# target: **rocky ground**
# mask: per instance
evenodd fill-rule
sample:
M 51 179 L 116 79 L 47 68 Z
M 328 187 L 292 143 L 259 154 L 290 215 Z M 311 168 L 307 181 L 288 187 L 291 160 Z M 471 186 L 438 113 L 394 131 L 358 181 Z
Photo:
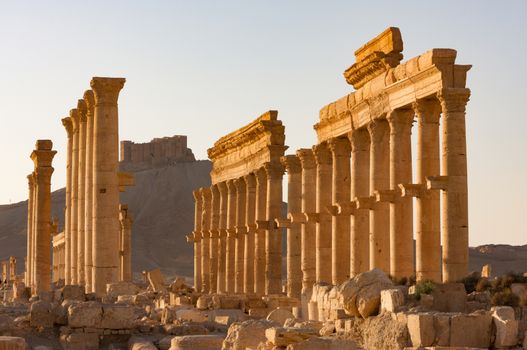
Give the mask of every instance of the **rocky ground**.
M 527 278 L 520 275 L 510 275 L 488 280 L 477 275 L 469 276 L 463 283 L 437 284 L 427 282 L 405 285 L 397 285 L 380 270 L 373 270 L 359 275 L 337 286 L 327 285 L 315 285 L 311 296 L 303 295 L 300 299 L 279 295 L 260 297 L 250 295 L 200 294 L 187 285 L 183 278 L 177 278 L 168 285 L 159 269 L 147 273 L 147 282 L 121 282 L 108 285 L 106 295 L 101 298 L 85 293 L 80 286 L 56 287 L 54 291 L 28 298 L 28 291 L 21 281 L 3 287 L 1 295 L 3 301 L 0 306 L 0 350 L 4 343 L 21 343 L 8 348 L 45 350 L 146 349 L 264 350 L 375 349 L 527 349 Z

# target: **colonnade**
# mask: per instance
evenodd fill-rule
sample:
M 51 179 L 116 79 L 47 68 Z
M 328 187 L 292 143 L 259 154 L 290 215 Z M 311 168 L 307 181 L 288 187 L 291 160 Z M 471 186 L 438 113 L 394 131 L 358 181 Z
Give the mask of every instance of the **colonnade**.
M 8 260 L 2 261 L 0 262 L 1 266 L 1 271 L 2 271 L 0 283 L 7 282 L 7 283 L 14 282 L 16 279 L 16 259 L 14 256 L 10 256 Z

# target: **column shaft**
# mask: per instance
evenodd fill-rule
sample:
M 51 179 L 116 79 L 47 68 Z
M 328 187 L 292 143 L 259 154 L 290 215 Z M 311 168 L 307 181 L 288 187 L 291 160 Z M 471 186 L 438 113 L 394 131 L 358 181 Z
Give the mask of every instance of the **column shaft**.
M 64 237 L 65 245 L 64 243 L 65 261 L 65 284 L 67 285 L 71 284 L 71 271 L 72 273 L 71 261 L 72 257 L 71 253 L 71 211 L 72 201 L 71 197 L 72 175 L 72 163 L 73 141 L 73 127 L 71 118 L 68 117 L 61 120 L 67 132 L 67 152 L 66 156 L 67 160 L 66 165 L 66 190 L 65 209 L 64 232 Z
M 235 254 L 236 226 L 236 199 L 237 201 L 236 187 L 233 180 L 229 180 L 227 183 L 228 196 L 227 209 L 227 227 L 226 250 L 226 267 L 225 271 L 226 283 L 226 293 L 234 293 L 235 289 Z
M 77 109 L 72 109 L 70 112 L 70 117 L 72 122 L 73 130 L 72 155 L 71 162 L 71 203 L 70 226 L 70 245 L 71 253 L 70 251 L 71 263 L 71 284 L 78 284 L 78 215 L 78 198 L 79 160 L 79 141 L 80 121 L 79 114 Z
M 202 249 L 201 245 L 202 227 L 202 217 L 204 214 L 202 188 L 200 189 L 193 191 L 194 201 L 195 201 L 194 220 L 193 242 L 194 246 L 194 287 L 196 291 L 202 291 Z
M 92 227 L 93 203 L 93 160 L 94 138 L 94 96 L 92 90 L 87 90 L 84 94 L 83 98 L 87 106 L 86 150 L 86 155 L 85 188 L 85 224 L 84 243 L 85 250 L 84 254 L 86 292 L 93 292 L 92 280 L 93 254 L 92 250 L 93 244 L 93 231 Z
M 217 293 L 224 293 L 227 291 L 226 286 L 226 255 L 227 225 L 227 207 L 228 201 L 227 184 L 224 182 L 222 182 L 217 184 L 219 191 L 220 196 L 219 219 L 219 226 L 218 255 L 218 271 L 217 278 L 218 276 L 217 289 Z
M 32 253 L 33 228 L 33 220 L 34 212 L 33 214 L 34 182 L 34 175 L 33 173 L 27 176 L 29 193 L 28 198 L 27 233 L 27 251 L 26 258 L 28 263 L 26 264 L 25 281 L 26 286 L 30 287 L 31 283 L 30 277 L 32 274 L 32 263 L 31 265 L 32 256 L 31 251 Z
M 127 205 L 123 204 L 120 207 L 120 215 L 119 217 L 121 229 L 120 250 L 121 254 L 120 265 L 120 280 L 132 282 L 132 264 L 131 260 L 132 244 L 132 223 L 133 221 Z
M 211 220 L 209 233 L 210 241 L 209 253 L 210 261 L 210 293 L 215 293 L 219 292 L 218 284 L 219 278 L 219 261 L 218 256 L 220 252 L 220 238 L 219 234 L 220 230 L 220 209 L 221 197 L 218 185 L 211 185 Z
M 267 176 L 267 194 L 266 217 L 266 221 L 269 222 L 268 230 L 266 230 L 265 249 L 266 266 L 265 275 L 265 295 L 278 294 L 282 292 L 282 229 L 275 229 L 274 220 L 281 217 L 282 199 L 282 181 L 284 170 L 283 165 L 279 164 L 265 163 L 265 169 Z
M 85 203 L 85 190 L 86 168 L 86 137 L 87 121 L 86 116 L 87 108 L 84 100 L 79 100 L 77 107 L 79 115 L 79 138 L 78 142 L 79 147 L 78 156 L 78 195 L 77 218 L 78 229 L 77 230 L 77 245 L 77 268 L 78 274 L 77 278 L 78 284 L 85 285 Z
M 254 293 L 254 276 L 255 244 L 255 236 L 256 226 L 255 221 L 256 199 L 256 179 L 254 174 L 245 175 L 245 181 L 247 186 L 246 191 L 246 211 L 245 216 L 246 222 L 245 222 L 247 233 L 245 238 L 244 261 L 244 293 Z
M 265 266 L 266 262 L 265 253 L 265 230 L 261 228 L 258 228 L 255 233 L 255 252 L 254 275 L 254 292 L 259 295 L 263 295 L 265 292 Z M 267 187 L 267 176 L 264 169 L 262 168 L 256 171 L 256 208 L 255 212 L 256 217 L 256 221 L 265 221 L 266 217 Z
M 244 178 L 238 178 L 235 182 L 237 196 L 236 199 L 236 227 L 235 250 L 235 280 L 234 293 L 244 293 L 244 257 L 246 228 L 245 224 L 246 204 L 246 184 Z
M 212 262 L 213 259 L 210 256 L 210 245 L 211 237 L 210 233 L 215 229 L 212 226 L 212 192 L 210 188 L 201 188 L 200 194 L 202 198 L 201 225 L 201 291 L 204 293 L 211 293 L 211 268 L 214 266 Z M 217 265 L 217 256 L 215 258 L 216 263 Z M 214 253 L 217 254 L 216 250 Z

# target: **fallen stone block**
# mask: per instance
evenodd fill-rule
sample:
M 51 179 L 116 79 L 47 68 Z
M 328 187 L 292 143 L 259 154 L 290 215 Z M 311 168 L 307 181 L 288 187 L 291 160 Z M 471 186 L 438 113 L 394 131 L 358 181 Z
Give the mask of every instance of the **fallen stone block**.
M 338 339 L 330 337 L 319 337 L 315 338 L 310 338 L 304 341 L 297 343 L 288 345 L 286 350 L 359 350 L 361 349 L 354 341 L 345 339 Z
M 434 319 L 433 321 L 434 327 L 435 339 L 434 344 L 440 346 L 448 346 L 450 343 L 450 314 L 445 314 L 437 313 L 433 315 Z
M 69 327 L 76 328 L 86 327 L 91 328 L 100 328 L 100 324 L 102 320 L 102 307 L 100 303 L 96 302 L 82 302 L 70 305 L 68 309 L 68 323 Z
M 432 314 L 409 314 L 407 320 L 407 325 L 411 340 L 413 346 L 417 347 L 422 346 L 429 346 L 433 345 L 435 338 L 434 322 L 434 318 Z
M 223 346 L 222 349 L 237 350 L 244 350 L 247 348 L 256 348 L 260 342 L 266 342 L 265 330 L 278 325 L 275 322 L 266 320 L 248 320 L 240 323 L 235 323 L 230 326 L 228 330 L 227 336 L 223 342 Z
M 135 319 L 135 307 L 126 305 L 114 304 L 112 305 L 103 305 L 102 310 L 102 317 L 100 325 L 100 328 L 115 329 L 129 329 L 133 327 L 133 323 Z
M 166 290 L 166 283 L 165 278 L 161 271 L 158 269 L 153 269 L 155 270 L 148 271 L 147 274 L 147 278 L 151 287 L 153 291 L 157 292 Z
M 196 308 L 200 310 L 205 310 L 210 308 L 211 306 L 212 308 L 212 296 L 208 295 L 202 295 L 197 299 L 196 304 Z
M 215 309 L 217 310 L 212 310 L 208 313 L 209 317 L 209 321 L 218 323 L 228 326 L 234 322 L 241 322 L 246 320 L 247 316 L 242 310 L 238 309 Z M 218 322 L 218 317 L 222 321 Z
M 251 317 L 259 319 L 264 319 L 266 318 L 270 311 L 269 309 L 265 308 L 253 308 L 248 310 L 248 315 Z
M 175 293 L 171 292 L 169 294 L 169 304 L 172 305 L 191 305 L 192 303 L 192 301 L 190 297 L 186 296 L 180 296 Z
M 312 337 L 316 337 L 320 334 L 312 329 L 306 328 L 290 328 L 276 327 L 273 327 L 266 329 L 265 334 L 268 342 L 272 344 L 277 347 L 283 347 L 296 343 L 303 341 Z
M 84 287 L 79 285 L 65 285 L 62 289 L 62 299 L 65 300 L 74 300 L 85 301 L 86 295 L 85 297 Z
M 404 305 L 405 301 L 404 295 L 401 289 L 387 289 L 381 291 L 381 312 L 385 311 L 388 312 L 397 312 L 400 307 Z
M 467 296 L 465 288 L 463 283 L 446 283 L 442 284 L 434 284 L 434 288 L 431 295 L 433 296 L 433 310 L 444 312 L 466 312 L 467 305 L 466 304 L 467 300 Z
M 146 339 L 134 336 L 129 339 L 128 344 L 128 349 L 131 350 L 157 350 L 158 348 L 150 341 Z
M 107 296 L 111 301 L 116 300 L 118 296 L 123 295 L 136 295 L 139 291 L 139 287 L 131 282 L 123 281 L 119 281 L 121 282 L 110 283 L 106 285 L 106 290 Z
M 282 326 L 283 326 L 286 320 L 291 318 L 295 318 L 291 311 L 285 309 L 279 308 L 277 308 L 269 313 L 266 318 L 268 320 L 273 321 L 277 323 Z
M 52 311 L 51 303 L 46 301 L 41 300 L 35 302 L 31 304 L 30 311 L 30 327 L 39 327 L 48 328 L 53 327 L 55 317 Z
M 99 335 L 95 333 L 72 333 L 67 335 L 61 335 L 60 340 L 63 350 L 99 350 Z
M 464 347 L 489 348 L 491 344 L 492 316 L 488 314 L 484 313 L 482 314 L 458 314 L 451 316 L 450 323 L 450 347 Z
M 171 346 L 169 350 L 197 350 L 195 349 L 204 350 L 221 350 L 223 341 L 223 337 L 218 335 L 192 335 L 188 336 L 174 337 L 171 342 Z
M 208 321 L 208 314 L 202 311 L 197 310 L 193 309 L 184 309 L 180 310 L 176 310 L 176 318 L 183 321 L 198 322 L 203 322 Z
M 518 340 L 518 328 L 519 324 L 517 320 L 515 320 L 515 313 L 513 308 L 508 306 L 499 306 L 497 307 L 493 307 L 491 311 L 492 316 L 494 325 L 496 330 L 496 337 L 494 343 L 494 347 L 498 349 L 503 348 L 508 348 L 516 345 Z
M 0 336 L 0 350 L 27 350 L 28 346 L 24 338 L 18 337 L 4 336 Z

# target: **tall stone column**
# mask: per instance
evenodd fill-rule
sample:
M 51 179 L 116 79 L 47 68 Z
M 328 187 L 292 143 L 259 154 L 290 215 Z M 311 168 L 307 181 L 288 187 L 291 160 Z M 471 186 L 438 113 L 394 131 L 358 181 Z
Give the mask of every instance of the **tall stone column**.
M 218 256 L 220 255 L 220 238 L 219 234 L 220 230 L 220 211 L 221 197 L 218 185 L 211 185 L 211 220 L 209 232 L 210 242 L 210 248 L 209 252 L 210 262 L 210 293 L 215 293 L 219 292 L 218 286 L 219 276 L 219 260 Z
M 236 188 L 236 223 L 235 254 L 235 280 L 234 293 L 244 293 L 244 273 L 245 237 L 247 232 L 245 219 L 246 211 L 246 183 L 243 177 L 234 181 Z
M 92 224 L 93 236 L 93 262 L 92 277 L 93 289 L 97 296 L 105 295 L 106 283 L 118 282 L 119 274 L 119 193 L 118 170 L 118 109 L 117 102 L 119 94 L 126 80 L 122 78 L 106 78 L 94 77 L 90 84 L 93 91 L 95 100 L 94 117 L 93 184 L 94 188 L 93 203 L 93 220 Z
M 32 246 L 34 230 L 33 231 L 34 214 L 33 210 L 34 204 L 33 205 L 34 193 L 34 173 L 27 176 L 28 182 L 28 188 L 29 192 L 28 199 L 27 232 L 27 247 L 26 262 L 25 283 L 27 287 L 31 286 L 32 266 L 32 258 L 33 260 L 32 251 Z
M 302 280 L 302 293 L 301 297 L 302 307 L 302 315 L 307 317 L 307 304 L 311 298 L 313 285 L 316 280 L 316 224 L 308 221 L 301 225 L 301 258 Z M 299 149 L 296 153 L 300 161 L 302 170 L 301 209 L 301 213 L 316 213 L 316 183 L 317 179 L 316 172 L 316 165 L 312 149 Z
M 217 293 L 224 293 L 227 291 L 226 286 L 226 257 L 227 249 L 226 245 L 227 239 L 227 214 L 228 194 L 227 185 L 225 182 L 217 183 L 220 197 L 219 214 L 219 229 L 218 236 L 219 234 L 218 247 L 218 271 L 217 278 L 218 276 L 217 289 Z
M 199 194 L 201 197 L 201 217 L 197 219 L 201 220 L 201 225 L 200 229 L 201 233 L 201 261 L 200 265 L 201 269 L 201 282 L 200 290 L 204 293 L 210 293 L 211 289 L 211 282 L 210 284 L 211 274 L 212 259 L 210 256 L 210 245 L 211 239 L 210 232 L 214 229 L 211 227 L 212 217 L 212 192 L 210 188 L 201 188 Z M 215 257 L 215 261 L 217 262 L 217 257 Z
M 77 109 L 72 109 L 70 112 L 70 119 L 72 123 L 73 135 L 71 165 L 71 203 L 70 226 L 70 246 L 71 250 L 70 254 L 71 260 L 71 284 L 78 284 L 78 236 L 78 197 L 79 161 L 79 142 L 80 120 L 80 116 Z
M 388 190 L 390 186 L 390 175 L 389 171 L 390 167 L 389 146 L 389 126 L 387 120 L 377 119 L 368 124 L 368 129 L 370 136 L 370 195 L 373 196 L 375 191 Z M 386 273 L 390 273 L 390 214 L 389 203 L 385 202 L 379 202 L 374 204 L 370 214 L 370 269 L 376 268 L 380 268 Z
M 269 224 L 266 234 L 265 247 L 266 266 L 265 277 L 265 295 L 278 294 L 282 292 L 282 238 L 281 229 L 275 227 L 274 220 L 281 217 L 282 197 L 282 183 L 284 168 L 282 164 L 265 163 L 265 169 L 267 176 L 267 193 L 266 220 Z
M 225 271 L 226 283 L 226 293 L 234 293 L 235 283 L 235 259 L 236 215 L 236 199 L 237 201 L 236 187 L 233 180 L 226 181 L 227 187 L 227 224 L 226 253 L 226 267 Z
M 202 227 L 202 217 L 204 214 L 203 202 L 202 193 L 202 188 L 193 191 L 193 195 L 195 204 L 194 221 L 193 241 L 194 245 L 194 287 L 196 291 L 202 291 L 202 269 L 201 265 L 202 261 L 202 249 L 201 245 Z
M 16 259 L 14 256 L 10 256 L 9 260 L 10 280 L 14 282 L 16 279 Z
M 84 100 L 79 100 L 78 103 L 77 108 L 79 115 L 79 132 L 78 175 L 78 192 L 77 221 L 78 226 L 77 233 L 78 237 L 77 242 L 77 267 L 78 275 L 77 280 L 80 285 L 85 285 L 85 190 L 86 168 L 86 150 L 87 108 Z
M 266 234 L 265 229 L 258 227 L 255 233 L 255 252 L 254 275 L 254 291 L 257 295 L 261 295 L 265 294 L 265 278 L 266 280 L 265 271 L 266 260 L 265 253 L 265 238 Z M 256 221 L 266 221 L 267 190 L 267 176 L 264 168 L 260 168 L 255 172 L 256 182 L 256 210 L 255 208 Z
M 33 230 L 31 246 L 31 255 L 32 257 L 31 262 L 32 266 L 31 269 L 32 273 L 30 278 L 31 282 L 30 287 L 33 292 L 35 289 L 35 282 L 37 273 L 36 268 L 36 241 L 37 219 L 37 212 L 38 208 L 37 195 L 37 183 L 36 176 L 37 176 L 35 171 L 33 171 L 33 202 L 33 225 L 32 223 Z
M 341 215 L 332 215 L 332 283 L 336 285 L 340 284 L 349 278 L 350 270 L 350 219 L 349 215 Z M 333 204 L 350 202 L 350 144 L 348 138 L 334 138 L 328 142 L 332 157 L 332 200 Z
M 425 191 L 426 178 L 440 174 L 439 135 L 439 120 L 441 111 L 440 104 L 435 100 L 420 100 L 414 104 L 414 109 L 417 116 L 417 133 L 416 180 L 423 188 L 423 192 L 416 198 L 416 277 L 418 281 L 430 280 L 438 283 L 441 282 L 441 262 L 440 219 L 440 197 L 437 191 Z
M 119 218 L 121 230 L 120 249 L 120 280 L 132 282 L 132 229 L 133 219 L 128 208 L 128 205 L 122 203 L 119 207 Z
M 85 274 L 85 288 L 87 292 L 92 292 L 92 277 L 93 255 L 92 249 L 93 245 L 92 215 L 93 211 L 93 160 L 94 138 L 94 103 L 95 105 L 94 95 L 92 90 L 88 90 L 84 93 L 83 98 L 87 106 L 87 111 L 86 116 L 87 120 L 86 137 L 86 156 L 85 187 L 85 223 L 84 242 L 85 252 L 84 256 Z
M 444 89 L 438 95 L 442 110 L 442 150 L 441 175 L 445 177 L 446 183 L 442 192 L 442 225 L 443 263 L 442 267 L 443 277 L 443 282 L 455 282 L 465 277 L 468 272 L 468 199 L 467 176 L 466 141 L 465 110 L 471 91 L 467 89 Z
M 390 127 L 390 189 L 393 195 L 393 199 L 390 202 L 390 273 L 392 277 L 399 278 L 414 276 L 413 233 L 413 199 L 410 197 L 402 197 L 399 184 L 412 183 L 412 164 L 411 141 L 411 131 L 414 114 L 413 109 L 397 109 L 389 113 L 387 117 Z
M 65 253 L 65 284 L 68 285 L 72 283 L 71 278 L 72 269 L 71 262 L 72 258 L 71 237 L 71 212 L 72 200 L 71 196 L 72 178 L 72 164 L 73 142 L 73 126 L 71 118 L 67 117 L 62 119 L 62 123 L 66 129 L 67 135 L 67 152 L 66 156 L 67 160 L 66 171 L 66 188 L 65 211 L 64 236 L 65 243 L 64 247 Z
M 36 219 L 35 236 L 35 269 L 34 294 L 37 295 L 41 292 L 46 292 L 51 290 L 51 211 L 51 176 L 53 172 L 52 161 L 56 151 L 52 151 L 52 142 L 49 140 L 38 140 L 36 144 L 36 149 L 32 152 L 31 157 L 34 163 L 35 169 L 36 195 L 36 208 L 35 215 Z
M 332 264 L 330 264 L 332 257 L 332 240 L 331 219 L 330 215 L 326 212 L 326 208 L 332 204 L 332 157 L 327 144 L 318 144 L 313 147 L 313 151 L 317 167 L 316 202 L 316 211 L 318 215 L 318 221 L 316 227 L 316 283 L 324 282 L 329 283 L 332 281 Z
M 256 198 L 256 178 L 254 174 L 249 174 L 244 177 L 246 185 L 246 206 L 245 219 L 246 231 L 247 231 L 245 239 L 244 256 L 244 293 L 254 293 L 254 276 L 255 244 L 255 238 L 256 226 L 255 222 Z
M 354 129 L 349 135 L 351 146 L 351 198 L 362 197 L 368 197 L 370 192 L 369 182 L 370 178 L 370 139 L 367 129 Z M 358 274 L 369 270 L 370 265 L 369 232 L 369 209 L 360 208 L 356 208 L 351 218 L 350 274 L 351 278 Z
M 300 299 L 302 290 L 301 245 L 302 247 L 301 234 L 301 224 L 291 223 L 287 229 L 287 296 Z M 281 158 L 288 175 L 288 213 L 300 213 L 302 210 L 302 176 L 300 160 L 296 155 L 288 155 Z

